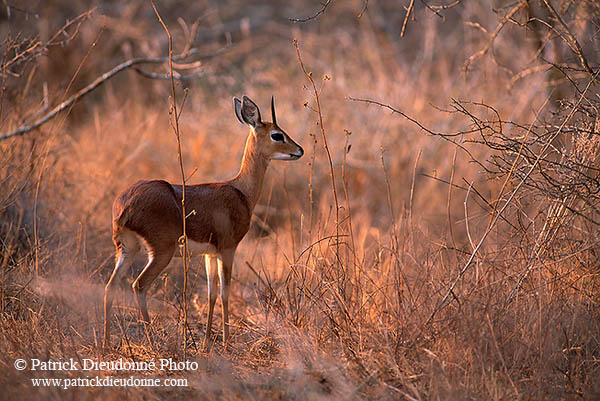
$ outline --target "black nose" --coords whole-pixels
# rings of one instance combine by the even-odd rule
[[[303,157],[301,156],[305,153],[304,152],[303,148],[299,146],[299,156],[297,157]]]

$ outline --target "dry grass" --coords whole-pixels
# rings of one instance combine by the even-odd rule
[[[371,2],[359,20],[364,1],[334,2],[315,20],[293,25],[286,17],[305,17],[319,11],[319,5],[255,5],[231,0],[215,9],[201,1],[186,5],[157,4],[174,36],[175,51],[183,49],[185,38],[176,18],[184,18],[189,27],[201,17],[194,45],[207,54],[226,46],[229,38],[218,30],[225,23],[234,47],[202,62],[202,77],[183,82],[190,91],[180,119],[186,172],[195,171],[190,183],[229,178],[238,171],[246,133],[233,114],[231,97],[246,93],[265,109],[274,93],[280,125],[305,148],[306,156],[296,163],[272,162],[252,228],[236,254],[230,309],[233,321],[231,347],[223,350],[218,341],[208,354],[199,350],[207,311],[203,261],[193,261],[188,284],[190,326],[187,353],[183,356],[181,292],[184,274],[178,259],[154,283],[149,303],[157,347],[148,345],[127,287],[114,305],[118,346],[104,356],[100,349],[103,288],[114,265],[109,215],[113,198],[140,177],[180,180],[175,138],[168,124],[170,84],[125,71],[36,131],[0,142],[0,359],[5,399],[78,399],[181,399],[396,399],[419,400],[594,399],[600,397],[600,297],[597,194],[598,158],[597,87],[592,85],[574,116],[569,115],[589,79],[583,71],[566,70],[577,80],[572,83],[544,71],[514,76],[535,64],[535,38],[516,24],[507,25],[489,54],[473,60],[465,74],[463,63],[487,43],[483,32],[462,22],[475,21],[492,33],[500,19],[487,5],[474,2],[446,11],[445,21],[416,2],[415,21],[409,20],[404,37],[399,36],[406,11],[394,2]],[[166,40],[148,2],[103,2],[72,38],[4,69],[0,131],[12,131],[43,107],[45,85],[52,106],[126,58],[165,55]],[[188,388],[31,388],[32,377],[79,377],[82,372],[19,372],[12,367],[15,358],[133,360],[168,358],[198,361],[199,371],[170,373],[189,380]],[[66,20],[87,9],[82,2],[53,2],[53,7],[35,1],[27,7],[40,18],[16,10],[1,22],[6,58],[48,39]],[[311,89],[298,64],[292,39],[297,38],[304,62],[318,86],[327,74],[320,100],[341,206],[338,244],[330,174]],[[389,109],[347,100],[348,96],[378,100],[404,112],[432,131],[449,134],[477,128],[474,133],[445,138],[428,134]],[[517,157],[521,144],[534,155],[551,141],[553,149],[527,180],[523,176],[534,160]],[[597,54],[598,37],[589,27],[571,24],[587,55]],[[468,260],[496,213],[510,202],[469,264]],[[548,140],[562,123],[572,131],[559,142]],[[566,94],[563,110],[547,96],[554,90]],[[485,103],[495,110],[468,103],[452,103],[452,99]],[[140,256],[129,276],[134,277],[144,263]],[[580,17],[593,9],[569,11]],[[496,112],[507,122],[499,129]],[[597,69],[597,55],[587,61]]]

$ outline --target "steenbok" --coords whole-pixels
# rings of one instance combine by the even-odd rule
[[[229,330],[228,299],[232,274],[232,267],[236,248],[249,229],[252,213],[260,194],[263,181],[270,160],[297,160],[304,154],[303,149],[286,134],[277,124],[273,99],[271,99],[271,110],[272,122],[263,122],[258,106],[245,95],[242,101],[234,97],[235,113],[240,122],[249,125],[250,129],[239,173],[232,180],[186,186],[185,203],[187,213],[186,232],[192,252],[196,254],[204,254],[208,285],[208,301],[209,307],[205,339],[205,345],[209,344],[214,308],[217,296],[216,288],[218,276],[221,291],[224,345],[228,342]],[[109,348],[111,311],[114,290],[123,274],[132,264],[134,256],[143,246],[147,253],[147,263],[132,286],[143,321],[148,324],[150,320],[147,308],[146,293],[151,284],[170,262],[182,233],[182,186],[172,184],[162,180],[137,182],[119,195],[114,201],[112,211],[113,241],[116,248],[116,262],[114,270],[105,288],[104,309],[104,347]],[[216,268],[211,262],[216,259]]]

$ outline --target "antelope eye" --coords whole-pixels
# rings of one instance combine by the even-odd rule
[[[271,133],[271,139],[274,141],[280,142],[284,142],[284,138],[283,134],[282,134],[278,132]]]

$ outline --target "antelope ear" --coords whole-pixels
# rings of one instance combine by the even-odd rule
[[[260,112],[258,107],[251,99],[244,95],[241,107],[241,115],[245,123],[254,127],[260,126],[262,124],[261,119]]]
[[[234,103],[234,107],[235,113],[238,119],[242,124],[246,124],[246,123],[243,119],[241,109],[242,111],[242,104],[240,100],[238,98],[234,97],[233,99]]]

